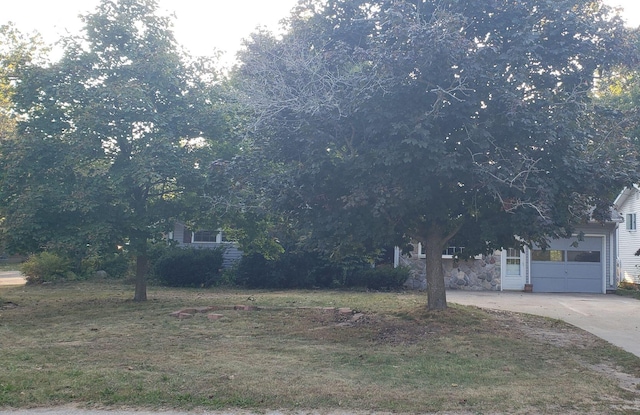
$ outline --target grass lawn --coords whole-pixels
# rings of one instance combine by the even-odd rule
[[[196,290],[149,287],[149,301],[141,304],[131,302],[133,287],[116,283],[95,282],[33,287],[0,287],[0,408],[46,407],[70,404],[83,407],[192,409],[321,410],[408,413],[493,414],[498,413],[539,414],[637,414],[640,410],[640,359],[591,335],[557,320],[453,305],[446,312],[428,313],[424,308],[426,297],[419,293],[380,293],[317,291],[266,292],[235,289]],[[169,315],[179,309],[210,306],[222,308],[182,319]],[[254,305],[255,311],[235,310],[228,306]],[[222,314],[219,320],[208,319],[208,313]]]
[[[0,262],[0,272],[7,271],[19,271],[20,269],[21,263],[7,262]]]
[[[640,290],[634,289],[635,290],[627,289],[618,289],[617,291],[616,289],[616,294],[622,296],[634,298],[640,300]]]

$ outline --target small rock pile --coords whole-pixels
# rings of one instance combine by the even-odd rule
[[[208,313],[206,317],[210,320],[217,320],[225,316],[221,314],[215,313],[211,313],[211,311],[230,310],[255,311],[259,310],[259,308],[255,306],[241,305],[235,305],[233,306],[213,306],[199,307],[187,308],[176,311],[170,314],[170,316],[175,317],[179,319],[186,319],[194,317],[194,315]]]
[[[170,316],[180,319],[188,319],[193,317],[197,314],[207,314],[207,318],[213,321],[218,320],[224,317],[224,314],[212,313],[212,311],[232,310],[239,311],[257,311],[263,309],[259,307],[247,305],[234,305],[232,306],[210,306],[185,308],[171,313]],[[360,320],[364,317],[364,313],[355,312],[350,308],[318,307],[317,308],[326,312],[336,312],[342,315],[349,315],[351,316],[349,320],[342,324],[350,324]],[[313,307],[293,307],[293,309],[304,309],[311,308]]]

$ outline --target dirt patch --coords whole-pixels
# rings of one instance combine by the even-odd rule
[[[640,378],[623,372],[619,368],[615,368],[608,364],[599,364],[595,365],[587,365],[588,368],[592,370],[602,374],[608,377],[616,380],[621,388],[640,396]]]
[[[0,303],[0,309],[13,309],[18,307],[18,305],[17,304],[10,301],[8,301]]]
[[[517,330],[528,337],[544,343],[563,348],[575,348],[586,349],[591,348],[601,341],[597,336],[567,324],[561,321],[542,317],[538,317],[506,311],[485,309],[485,311],[494,316],[508,329]]]
[[[561,321],[542,317],[535,317],[512,312],[493,310],[484,310],[493,315],[507,327],[514,329],[534,340],[560,348],[585,349],[596,348],[603,340],[592,334]],[[640,378],[624,372],[624,369],[608,363],[590,364],[583,361],[578,361],[583,367],[600,374],[616,382],[620,388],[638,397],[634,400],[630,400],[617,408],[624,411],[640,411]],[[601,398],[607,401],[607,396]]]
[[[632,411],[632,413],[636,413],[640,412],[640,378],[637,377],[624,372],[621,369],[609,364],[602,363],[594,365],[586,364],[585,366],[591,370],[601,374],[614,381],[618,384],[620,388],[637,397],[634,400],[630,399],[623,404],[612,403],[613,408],[617,406],[620,411]],[[605,401],[608,397],[604,397]]]

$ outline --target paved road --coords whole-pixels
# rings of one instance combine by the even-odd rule
[[[0,271],[0,286],[6,286],[25,285],[26,281],[19,271]]]
[[[485,308],[520,312],[560,319],[589,332],[640,357],[640,300],[632,299],[611,294],[554,294],[510,292],[487,292],[447,291],[447,298],[449,302],[466,305],[472,305]]]

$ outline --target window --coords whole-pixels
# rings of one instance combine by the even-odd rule
[[[462,254],[465,248],[461,246],[456,246],[451,244],[442,251],[442,258],[454,258],[456,254]],[[418,258],[426,258],[426,254],[424,246],[420,243],[418,243]],[[483,255],[477,255],[472,258],[481,259]]]
[[[601,263],[601,255],[600,251],[567,251],[567,262],[584,262]]]
[[[506,252],[506,269],[505,271],[506,275],[518,276],[521,275],[521,251],[517,249],[509,248]]]
[[[449,245],[446,249],[444,249],[442,253],[443,257],[452,257],[457,254],[461,254],[464,250],[464,247],[454,246]]]
[[[532,260],[535,261],[560,262],[565,262],[565,250],[532,250]]]
[[[635,231],[637,228],[636,218],[636,214],[635,213],[631,213],[626,215],[626,229],[630,231]]]
[[[551,249],[547,250],[531,250],[532,255],[531,259],[534,261],[555,262],[571,262],[594,263],[601,263],[601,251],[597,250],[556,250]]]
[[[220,242],[218,239],[219,231],[211,231],[201,230],[193,233],[193,243],[213,243]]]

